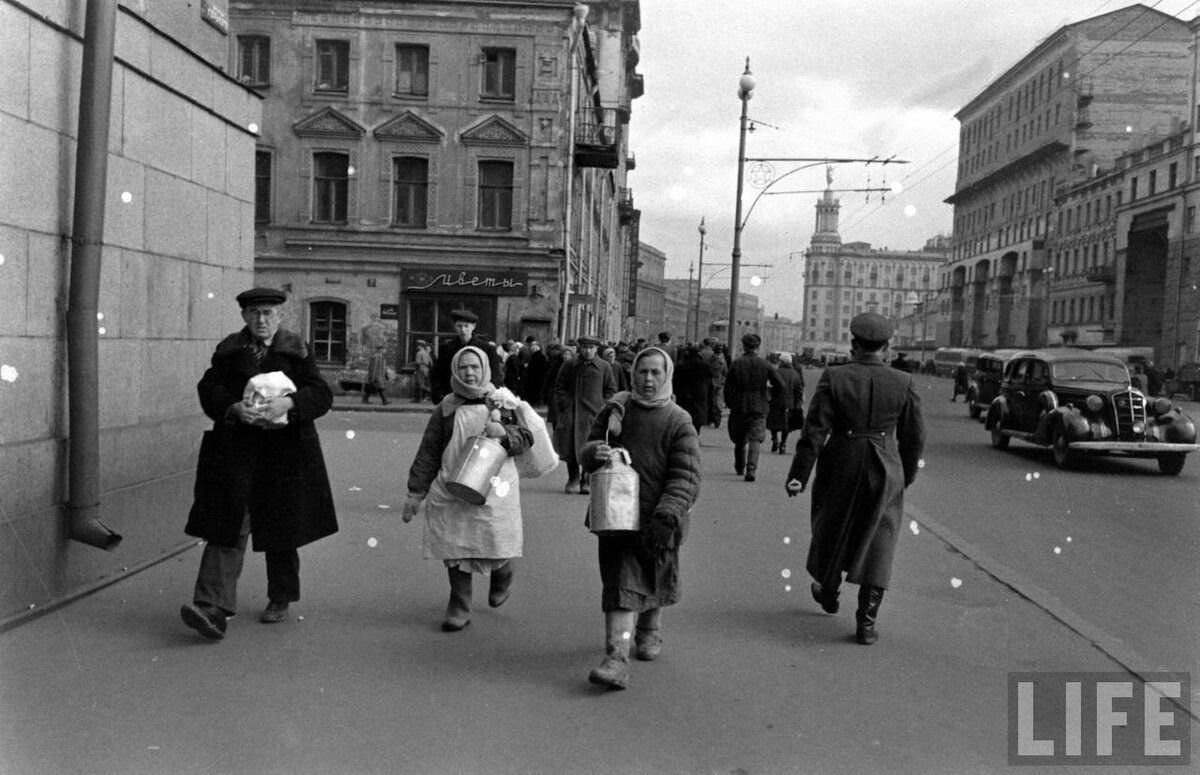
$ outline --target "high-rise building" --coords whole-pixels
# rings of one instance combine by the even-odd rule
[[[955,114],[961,123],[956,190],[946,201],[954,206],[952,261],[942,273],[938,314],[946,323],[939,344],[990,347],[1039,346],[1046,343],[1054,306],[1086,304],[1097,328],[1112,320],[1112,305],[1100,274],[1088,281],[1081,272],[1049,272],[1067,250],[1072,267],[1084,265],[1073,257],[1081,250],[1088,250],[1087,267],[1115,258],[1115,236],[1098,225],[1097,207],[1116,208],[1115,191],[1085,185],[1060,202],[1072,220],[1070,237],[1058,232],[1056,196],[1109,169],[1123,153],[1176,131],[1180,119],[1188,116],[1192,77],[1191,35],[1186,23],[1140,3],[1062,27],[1048,36]],[[1089,225],[1085,234],[1074,228],[1076,209]],[[1105,314],[1097,316],[1094,298],[1104,298]],[[1096,288],[1085,289],[1080,282],[1096,283]]]
[[[840,203],[828,188],[816,204],[816,227],[805,255],[805,272],[802,347],[814,350],[838,350],[848,352],[850,347],[849,323],[860,312],[874,312],[896,320],[909,312],[916,303],[927,303],[937,292],[938,271],[948,258],[944,238],[931,239],[922,251],[897,251],[873,248],[866,242],[842,243],[838,225]]]

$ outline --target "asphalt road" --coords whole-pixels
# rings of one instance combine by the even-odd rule
[[[1118,671],[1134,654],[1159,668],[1190,669],[1196,632],[1193,610],[1175,610],[1195,583],[1193,514],[1199,465],[1173,480],[1159,477],[1152,463],[1114,463],[1100,471],[1057,473],[1041,451],[997,453],[961,405],[948,402],[948,380],[931,380],[925,392],[930,438],[926,468],[907,498],[916,529],[902,534],[893,581],[880,614],[881,641],[868,648],[853,643],[853,586],[838,616],[822,615],[807,595],[808,498],[787,499],[782,485],[790,457],[765,453],[754,485],[735,477],[725,428],[702,432],[703,485],[683,559],[684,599],[664,614],[664,656],[656,663],[635,663],[629,690],[605,693],[585,681],[603,654],[594,538],[583,528],[584,497],[563,494],[564,470],[521,484],[526,544],[510,601],[490,610],[478,588],[472,626],[452,635],[437,629],[448,597],[444,568],[420,557],[421,526],[399,522],[408,468],[425,415],[334,411],[320,423],[342,531],[301,551],[303,598],[286,624],[260,625],[266,580],[260,555],[248,556],[238,615],[223,643],[204,642],[179,622],[178,606],[189,598],[199,553],[195,548],[0,636],[0,773],[745,773],[985,773],[1008,771],[1007,674],[1012,671]]]
[[[925,514],[953,531],[959,542],[988,563],[999,563],[1021,581],[1024,590],[1036,589],[1049,596],[1102,646],[1137,670],[1186,670],[1200,676],[1200,606],[1195,605],[1200,582],[1200,456],[1191,456],[1179,477],[1160,475],[1155,461],[1108,457],[1090,458],[1078,471],[1057,470],[1048,449],[1013,440],[1007,452],[993,449],[982,423],[968,419],[965,404],[949,402],[949,380],[920,377],[929,441],[922,480],[909,491],[905,507]],[[1184,406],[1200,422],[1197,404]]]

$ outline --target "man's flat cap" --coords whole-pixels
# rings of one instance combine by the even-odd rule
[[[576,343],[581,346],[598,346],[602,343],[597,339],[590,336],[579,336]]]
[[[452,310],[451,316],[454,321],[464,321],[474,323],[478,323],[478,314],[464,308]]]
[[[236,299],[242,309],[257,304],[281,304],[285,302],[287,297],[285,292],[281,290],[267,287],[256,287],[238,294]]]
[[[742,336],[741,341],[744,348],[756,350],[761,346],[761,337],[758,335],[753,333],[749,333]]]
[[[850,324],[850,332],[852,336],[864,341],[877,342],[883,342],[891,338],[894,332],[894,327],[891,321],[885,317],[876,313],[864,312],[854,317]]]

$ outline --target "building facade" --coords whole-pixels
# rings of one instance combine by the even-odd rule
[[[637,262],[637,283],[634,310],[636,314],[632,318],[625,339],[632,342],[640,338],[650,341],[657,341],[653,339],[662,328],[666,313],[666,287],[664,278],[666,257],[663,252],[645,243],[640,243]]]
[[[361,366],[375,343],[384,343],[389,361],[401,369],[412,361],[418,338],[435,342],[452,334],[451,309],[468,308],[479,315],[478,334],[497,341],[533,335],[546,342],[586,331],[606,336],[624,325],[633,276],[626,265],[636,238],[636,215],[624,176],[631,165],[626,128],[632,99],[641,94],[636,34],[640,24],[638,0],[604,0],[584,6],[562,0],[503,2],[452,0],[306,3],[298,0],[234,0],[229,17],[235,36],[229,59],[236,75],[265,96],[264,116],[257,158],[256,271],[261,281],[290,291],[289,312],[313,345],[326,375]]]
[[[195,387],[218,341],[243,325],[234,296],[253,284],[253,159],[261,99],[225,74],[227,43],[223,14],[184,0],[120,3],[114,24],[115,51],[96,53],[97,61],[113,60],[112,82],[99,75],[93,105],[109,105],[107,149],[107,175],[86,184],[76,176],[75,158],[83,123],[80,113],[81,63],[85,61],[85,13],[98,13],[99,4],[0,2],[6,83],[0,95],[0,313],[0,520],[9,536],[0,550],[0,625],[18,620],[196,543],[184,534],[202,431],[212,423],[200,412]],[[92,191],[88,205],[100,207],[104,229],[99,250],[98,310],[90,333],[96,336],[95,410],[71,402],[68,324],[74,254],[71,191]],[[96,502],[84,502],[68,485],[72,415],[88,413],[98,428],[98,453],[84,455],[98,468]],[[71,538],[71,513],[83,505],[123,540],[106,552]]]
[[[1085,182],[1112,167],[1118,157],[1152,137],[1172,134],[1180,117],[1188,116],[1192,74],[1191,34],[1185,22],[1139,4],[1059,28],[955,114],[961,123],[956,192],[946,200],[954,207],[952,260],[939,281],[939,344],[985,347],[1039,346],[1073,328],[1080,338],[1079,324],[1086,318],[1089,336],[1104,337],[1104,325],[1116,323],[1113,304],[1103,287],[1088,287],[1087,273],[1073,267],[1091,264],[1094,249],[1097,265],[1115,260],[1116,236],[1098,221],[1094,209],[1116,193]],[[1084,227],[1056,231],[1058,207],[1083,208]],[[1053,263],[1065,250],[1070,256],[1071,272],[1054,273]]]
[[[948,246],[944,238],[932,238],[921,251],[895,251],[875,249],[865,242],[842,243],[838,225],[840,203],[828,188],[816,205],[816,227],[805,257],[805,275],[801,349],[850,351],[849,323],[860,312],[874,312],[896,320],[911,312],[913,305],[936,295],[939,272],[948,259]]]

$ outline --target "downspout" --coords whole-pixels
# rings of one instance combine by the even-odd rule
[[[69,538],[103,549],[113,550],[122,539],[98,519],[100,503],[99,458],[99,369],[97,315],[106,196],[106,182],[117,0],[88,0],[82,58],[69,294],[67,317],[69,429]]]
[[[568,119],[566,151],[565,211],[563,218],[563,241],[564,263],[562,296],[559,325],[559,343],[566,344],[570,331],[570,314],[572,233],[573,225],[574,167],[577,89],[575,60],[577,47],[580,37],[586,35],[586,21],[589,10],[585,4],[577,2],[573,9],[568,48]]]

